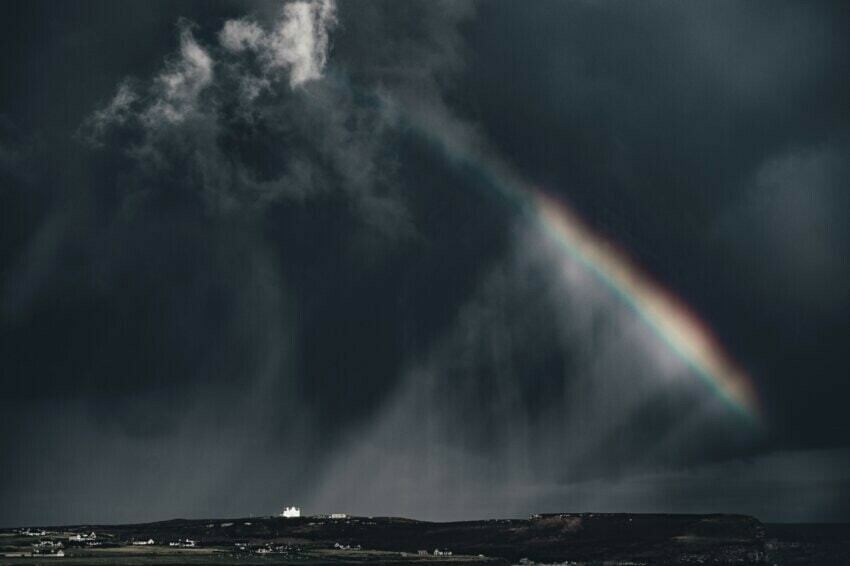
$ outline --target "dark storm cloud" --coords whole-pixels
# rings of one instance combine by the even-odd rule
[[[456,188],[466,175],[445,169],[423,144],[400,130],[367,61],[327,70],[326,80],[316,80],[326,54],[321,35],[334,27],[334,14],[321,14],[329,4],[309,3],[311,22],[279,5],[215,23],[213,32],[181,19],[163,64],[145,74],[122,76],[65,131],[78,145],[63,142],[56,193],[16,252],[4,284],[4,355],[17,361],[3,377],[3,397],[11,435],[4,438],[4,450],[19,464],[3,470],[9,514],[55,521],[106,516],[122,517],[271,511],[281,499],[303,498],[309,487],[300,483],[326,458],[341,432],[374,414],[394,385],[404,351],[414,353],[443,327],[474,284],[474,274],[497,252],[502,232],[494,206]],[[147,484],[132,450],[172,456],[177,464],[164,476],[171,490],[191,479],[194,486],[182,498],[139,501],[127,484]],[[52,436],[46,450],[69,464],[64,478],[31,473],[29,438]],[[214,504],[210,494],[231,483],[235,467],[257,460],[247,494]],[[88,503],[69,499],[77,481],[84,492],[125,493],[134,515],[115,514],[108,502],[92,496]],[[428,68],[437,71],[439,58],[398,35],[386,40],[410,52],[393,62],[414,69],[421,54],[429,54]],[[102,448],[81,459],[54,436],[59,429]],[[387,26],[406,11],[385,6],[371,16],[374,25]],[[393,77],[393,86],[414,89],[434,81],[419,71],[411,78]],[[75,512],[47,514],[44,483],[66,504],[50,507]],[[116,477],[95,478],[84,473],[88,466],[122,470]],[[439,16],[420,4],[425,28],[441,29]],[[349,30],[346,41],[355,44],[376,39],[367,30]],[[213,413],[229,434],[205,426]],[[196,478],[189,467],[194,459],[207,471]],[[297,50],[306,32],[314,50]],[[477,222],[465,221],[471,209],[478,212]],[[228,441],[225,458],[215,446]],[[427,30],[413,34],[431,41]],[[447,23],[461,16],[447,11]]]
[[[844,212],[850,208],[850,197],[845,189],[850,178],[850,152],[846,146],[827,143],[822,146],[795,148],[763,162],[743,188],[737,203],[731,205],[717,225],[718,238],[725,239],[729,254],[755,263],[754,269],[757,279],[752,284],[759,286],[774,301],[781,302],[800,317],[800,323],[807,324],[834,316],[834,309],[846,308],[845,283],[850,277],[850,265],[846,260],[846,252],[850,246],[850,225]]]
[[[837,405],[847,327],[846,275],[847,81],[846,9],[825,3],[596,3],[316,2],[188,2],[117,7],[106,3],[8,5],[10,18],[34,34],[2,36],[17,63],[4,69],[0,131],[2,312],[2,454],[0,523],[137,520],[272,512],[283,503],[304,503],[310,511],[403,514],[440,519],[572,509],[758,512],[768,519],[846,518],[846,434]],[[482,166],[534,184],[565,198],[695,307],[754,376],[767,405],[762,430],[745,424],[619,299],[546,237],[535,220],[503,205]],[[808,402],[798,403],[803,374]]]
[[[12,182],[31,179],[34,172],[32,160],[36,142],[35,140],[26,138],[6,115],[1,115],[0,120],[0,172],[7,182]]]
[[[825,175],[833,186],[847,185],[846,169],[812,156],[842,150],[850,130],[847,99],[848,75],[836,70],[850,58],[845,28],[850,14],[843,3],[642,3],[542,2],[522,8],[503,5],[483,7],[470,31],[470,51],[475,54],[456,104],[482,125],[489,138],[524,171],[545,188],[563,194],[701,313],[755,378],[775,423],[791,437],[817,443],[847,443],[846,428],[835,398],[823,394],[830,387],[839,387],[846,371],[842,353],[849,303],[834,291],[846,280],[847,220],[843,192],[822,188]],[[822,406],[804,408],[794,398],[801,379],[814,371],[827,386],[813,386]],[[803,206],[772,213],[758,206],[786,207],[796,198]],[[818,312],[802,306],[828,297],[829,305]],[[812,219],[813,207],[837,211],[822,218]],[[778,352],[793,352],[794,362],[781,361]],[[800,334],[800,319],[815,332]]]

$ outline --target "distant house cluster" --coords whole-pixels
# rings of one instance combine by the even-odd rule
[[[295,547],[285,544],[275,544],[269,542],[262,546],[256,547],[252,547],[245,543],[237,544],[236,547],[237,551],[242,552],[250,552],[253,550],[254,553],[259,555],[278,554],[286,555],[294,552],[296,553],[301,549],[295,545]]]
[[[170,542],[168,546],[172,547],[189,548],[193,548],[197,546],[197,541],[186,538],[188,539],[179,540],[174,542]]]
[[[302,517],[302,511],[300,507],[288,506],[277,516],[287,518],[295,518]],[[345,513],[332,513],[328,515],[319,514],[321,515],[311,515],[310,517],[317,519],[321,519],[344,520],[350,517]]]
[[[65,557],[64,549],[64,545],[58,541],[45,540],[33,545],[32,554],[33,557]]]
[[[448,550],[435,549],[433,552],[433,556],[439,556],[437,557],[448,556],[452,556],[452,552]],[[417,550],[417,554],[421,556],[426,556],[430,554],[427,550]]]
[[[89,542],[96,541],[97,537],[96,533],[93,531],[87,534],[85,533],[79,533],[68,538],[68,540],[72,542]]]

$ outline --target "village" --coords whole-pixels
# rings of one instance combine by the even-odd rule
[[[75,557],[95,558],[121,552],[121,556],[160,556],[170,553],[197,553],[240,556],[252,555],[263,557],[297,558],[304,555],[304,546],[293,542],[273,541],[259,541],[240,536],[247,533],[256,521],[280,519],[293,520],[307,528],[322,526],[325,522],[358,524],[364,519],[351,517],[346,513],[335,512],[327,514],[303,515],[300,507],[287,506],[276,516],[261,517],[248,521],[229,521],[204,524],[208,540],[183,536],[174,537],[132,536],[122,539],[115,532],[99,533],[95,530],[73,530],[34,528],[17,529],[8,534],[31,539],[24,545],[18,545],[14,549],[4,545],[0,554],[0,558],[42,558],[61,559]],[[453,551],[444,548],[418,549],[394,553],[399,558],[416,556],[441,558],[453,556]],[[347,541],[334,541],[326,550],[336,553],[370,553],[360,544],[353,544]],[[222,536],[215,531],[232,531],[234,540],[228,544],[222,544]],[[322,550],[311,544],[311,551]]]
[[[642,564],[762,564],[778,546],[765,544],[765,526],[753,517],[738,515],[692,515],[577,513],[540,514],[524,519],[496,519],[440,523],[395,517],[360,517],[345,513],[305,514],[299,506],[288,506],[273,515],[235,519],[177,519],[141,524],[0,529],[0,565],[62,563],[70,565],[211,564],[345,564],[382,563],[405,564],[536,564],[547,563],[619,566]]]

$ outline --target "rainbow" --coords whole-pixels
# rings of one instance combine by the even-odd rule
[[[407,115],[410,125],[432,142],[436,142],[450,160],[472,168],[499,194],[510,204],[534,220],[545,235],[553,241],[561,251],[593,274],[638,315],[655,334],[734,410],[752,421],[760,420],[760,408],[752,381],[725,351],[708,326],[682,301],[643,271],[623,252],[596,232],[567,204],[528,184],[482,144],[471,130],[432,107],[424,113],[413,111]]]
[[[748,417],[757,417],[760,411],[751,379],[726,353],[707,325],[683,302],[633,263],[628,256],[597,234],[569,207],[540,191],[529,191],[531,206],[547,235],[563,250],[594,274],[634,310],[657,335],[708,384],[714,388],[732,407]]]

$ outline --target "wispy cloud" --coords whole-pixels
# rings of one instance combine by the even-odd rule
[[[301,1],[286,4],[280,16],[267,32],[255,21],[244,19],[227,21],[219,34],[220,43],[227,50],[233,52],[254,51],[259,59],[266,73],[289,70],[289,84],[294,88],[320,77],[328,56],[329,42],[329,32],[336,23],[336,8],[333,0],[313,0],[309,2]]]
[[[286,2],[267,19],[228,19],[217,34],[218,44],[204,45],[196,37],[191,22],[180,21],[179,49],[150,80],[123,80],[112,99],[102,108],[93,112],[81,128],[81,137],[96,146],[113,136],[125,134],[115,145],[136,160],[144,175],[185,180],[175,190],[195,192],[216,212],[263,207],[274,201],[340,191],[348,195],[363,211],[362,220],[380,231],[408,230],[403,206],[387,187],[394,169],[387,143],[395,118],[378,104],[356,100],[355,94],[345,82],[320,80],[331,50],[329,34],[336,23],[336,4],[331,0]],[[258,148],[259,152],[243,152],[249,145]]]
[[[214,75],[212,58],[208,52],[198,44],[193,35],[189,23],[183,22],[181,26],[179,57],[168,63],[165,70],[154,79],[153,94],[153,101],[142,117],[143,122],[151,128],[155,128],[164,123],[171,124],[182,122],[188,116],[197,110],[199,95],[212,84]],[[110,106],[115,105],[116,99],[123,102],[125,107],[129,101],[128,96],[120,89]]]

